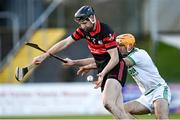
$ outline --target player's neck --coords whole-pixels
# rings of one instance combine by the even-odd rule
[[[93,31],[97,30],[96,29],[97,22],[95,22],[93,27]]]

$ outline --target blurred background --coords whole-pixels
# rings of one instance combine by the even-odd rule
[[[48,114],[52,115],[77,114],[96,114],[107,113],[102,107],[88,111],[83,107],[79,112],[75,111],[69,111],[76,102],[72,103],[72,107],[67,107],[65,103],[64,104],[64,108],[56,108],[57,106],[68,100],[67,96],[74,100],[74,97],[88,97],[85,95],[89,95],[89,99],[94,99],[84,105],[92,108],[91,103],[95,103],[93,100],[97,100],[99,97],[99,91],[97,93],[93,90],[93,86],[85,80],[87,76],[77,76],[76,73],[78,69],[77,67],[72,67],[68,68],[63,66],[61,62],[51,57],[46,60],[29,74],[23,83],[16,82],[15,76],[15,69],[17,66],[22,67],[28,66],[34,57],[43,53],[24,45],[27,42],[32,42],[37,44],[41,47],[46,50],[57,42],[70,35],[78,26],[73,19],[74,14],[82,5],[90,5],[95,9],[97,17],[103,22],[108,24],[116,33],[116,34],[131,33],[136,37],[137,45],[140,48],[146,49],[159,69],[160,73],[172,89],[172,103],[170,111],[173,113],[180,113],[180,94],[177,92],[180,87],[179,81],[180,79],[180,26],[180,0],[0,0],[0,85],[0,116],[43,115],[48,113],[44,110],[47,108],[53,110]],[[57,54],[59,56],[63,58],[68,57],[72,59],[91,57],[85,39],[77,42],[67,49]],[[124,97],[124,101],[136,98],[140,95],[140,93],[132,78],[128,75],[127,84],[123,93],[127,93]],[[47,97],[44,103],[38,108],[42,108],[38,111],[33,103],[40,104],[43,98]],[[31,98],[34,98],[31,104],[27,105],[29,103],[21,101],[26,101]],[[17,112],[17,110],[21,108],[25,112]],[[95,75],[97,71],[93,71],[89,74]],[[137,94],[129,94],[135,90]],[[17,101],[11,101],[16,97]],[[98,97],[96,97],[91,94],[96,94]],[[83,89],[85,93],[81,93]],[[36,112],[32,112],[35,108]],[[78,93],[71,93],[75,91]],[[57,103],[53,103],[55,100]],[[48,102],[49,106],[46,106]],[[63,112],[62,109],[66,109]],[[62,101],[58,102],[56,100]]]

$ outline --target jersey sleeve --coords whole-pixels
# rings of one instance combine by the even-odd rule
[[[80,28],[77,28],[76,31],[75,30],[71,36],[75,41],[79,40],[83,38],[84,38],[84,34]]]
[[[140,64],[140,63],[143,59],[142,55],[137,51],[132,52],[134,53],[130,53],[127,57],[133,64],[133,65]]]
[[[115,33],[109,33],[106,35],[105,36],[103,39],[103,44],[104,42],[105,47],[107,50],[110,49],[117,47],[117,44],[115,40]]]

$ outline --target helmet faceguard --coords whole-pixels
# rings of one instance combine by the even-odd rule
[[[90,6],[82,6],[75,14],[74,16],[74,20],[77,22],[83,22],[85,20],[91,21],[93,23],[91,19],[89,18],[91,15],[95,15],[94,9]]]

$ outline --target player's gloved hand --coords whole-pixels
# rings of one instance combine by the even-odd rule
[[[96,86],[94,88],[96,89],[100,87],[101,87],[104,76],[104,74],[102,72],[98,74],[97,73],[98,79],[95,83]]]
[[[64,60],[68,62],[67,63],[63,63],[64,66],[71,66],[75,65],[75,64],[74,60],[73,60],[69,58],[65,58]]]
[[[32,64],[36,64],[37,65],[43,62],[49,55],[49,53],[45,53],[41,55],[34,58],[33,59]]]

